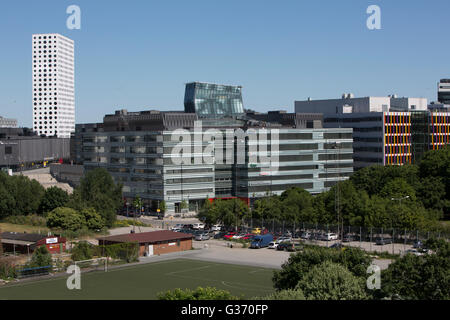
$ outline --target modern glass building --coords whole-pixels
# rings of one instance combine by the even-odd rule
[[[245,120],[235,120],[219,127],[215,126],[217,119],[202,120],[202,129],[197,132],[198,116],[192,113],[151,111],[131,112],[120,110],[114,114],[105,116],[103,123],[77,125],[73,146],[74,162],[84,165],[86,171],[99,167],[106,168],[116,181],[123,184],[123,195],[130,204],[135,196],[140,196],[148,207],[155,210],[161,201],[165,200],[168,215],[180,211],[182,202],[187,202],[192,211],[198,209],[206,199],[238,197],[251,204],[254,199],[269,194],[280,194],[288,188],[298,186],[314,194],[327,190],[339,181],[347,179],[353,171],[352,129],[342,128],[322,128],[321,122],[300,114],[280,114],[278,118],[271,116],[271,121],[256,120],[250,116]],[[211,145],[213,150],[212,162],[206,162],[205,155],[211,154]],[[180,141],[178,133],[182,127],[186,135]],[[256,132],[257,140],[251,140],[250,131]],[[188,159],[180,164],[181,153]],[[214,130],[214,138],[204,138]],[[260,160],[264,152],[267,160]],[[268,134],[261,137],[261,130]],[[219,144],[218,136],[224,137]],[[196,134],[203,136],[196,140]],[[262,144],[266,146],[266,150],[261,149]],[[180,153],[180,146],[186,148]],[[238,132],[246,134],[241,137]]]
[[[236,86],[215,84],[196,82],[186,84],[184,104],[186,113],[196,113],[199,118],[212,118],[233,117],[244,114],[244,111],[242,97],[242,86]]]

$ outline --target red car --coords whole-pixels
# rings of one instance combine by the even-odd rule
[[[225,234],[223,238],[226,239],[230,239],[237,233],[235,232],[230,232],[226,234],[226,236]]]
[[[250,233],[248,234],[247,234],[243,237],[240,239],[247,240],[252,239],[255,235]]]

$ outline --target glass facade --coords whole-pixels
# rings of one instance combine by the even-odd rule
[[[184,105],[185,103],[185,112],[197,114],[199,118],[218,118],[236,116],[244,113],[242,97],[242,88],[239,86],[233,86],[213,84],[195,82],[186,84]]]

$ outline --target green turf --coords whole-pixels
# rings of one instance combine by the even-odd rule
[[[205,287],[210,286],[230,291],[234,295],[248,298],[267,295],[274,291],[271,279],[273,273],[272,269],[245,266],[184,259],[176,259],[114,269],[104,272],[94,272],[81,274],[81,290],[68,290],[66,284],[68,275],[64,277],[28,282],[16,283],[0,287],[0,299],[23,299],[27,300],[36,299],[54,299],[58,300],[77,299],[131,299],[135,300],[148,299],[156,299],[157,293],[177,288],[187,288],[194,289],[199,286]]]

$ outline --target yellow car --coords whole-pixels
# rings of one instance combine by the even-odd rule
[[[253,228],[251,233],[256,234],[260,234],[261,232],[261,228]]]

